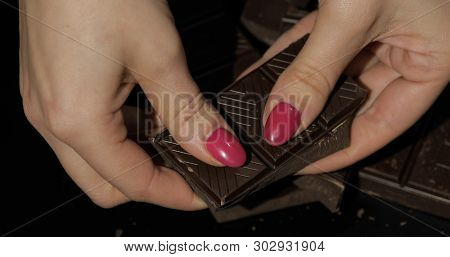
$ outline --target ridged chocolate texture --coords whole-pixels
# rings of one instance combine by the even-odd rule
[[[218,94],[217,101],[218,108],[239,133],[243,140],[251,146],[253,150],[269,167],[274,168],[280,165],[297,152],[308,147],[331,130],[341,124],[347,119],[352,116],[357,109],[364,101],[367,95],[367,90],[359,85],[350,78],[346,78],[342,77],[338,82],[330,98],[323,111],[315,121],[305,130],[298,136],[281,146],[274,147],[268,144],[263,137],[263,129],[262,118],[266,99],[279,76],[289,65],[294,59],[306,41],[307,35],[305,37],[296,42],[264,64],[256,70],[228,87]]]
[[[349,134],[350,120],[346,120],[342,125],[331,131],[317,142],[313,144],[300,154],[293,154],[293,158],[275,169],[271,169],[260,160],[255,154],[251,154],[251,159],[243,166],[239,168],[223,167],[218,167],[212,166],[200,161],[188,153],[175,142],[169,132],[166,130],[156,137],[153,143],[162,156],[167,162],[171,163],[171,167],[180,173],[197,193],[211,206],[216,208],[230,205],[238,201],[246,196],[263,188],[272,183],[297,171],[315,161],[347,146],[349,142]]]
[[[251,155],[251,159],[243,166],[239,168],[223,167],[217,167],[204,163],[185,151],[173,138],[166,129],[155,140],[155,144],[163,157],[173,164],[174,168],[184,177],[194,190],[198,193],[211,205],[215,207],[220,207],[233,202],[246,195],[252,188],[250,182],[255,183],[263,176],[270,172],[269,168],[254,155]]]
[[[153,140],[155,146],[166,160],[182,175],[192,187],[210,206],[221,207],[232,204],[246,196],[282,178],[292,174],[315,161],[348,146],[350,142],[350,133],[351,119],[367,95],[367,91],[352,80],[341,81],[331,95],[329,101],[317,120],[303,132],[282,146],[274,147],[267,144],[262,138],[262,112],[265,102],[261,101],[269,94],[276,80],[286,67],[291,63],[306,41],[304,37],[246,76],[223,90],[218,96],[217,101],[218,108],[231,125],[241,137],[244,144],[250,145],[251,151],[250,158],[244,166],[239,168],[215,167],[202,162],[186,152],[175,142],[168,131],[164,131]]]

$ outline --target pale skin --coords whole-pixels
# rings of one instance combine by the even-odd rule
[[[194,210],[206,207],[179,175],[172,170],[154,165],[147,153],[128,138],[123,113],[123,104],[135,83],[139,83],[156,109],[158,118],[171,132],[186,150],[198,158],[213,165],[220,165],[204,148],[205,135],[218,126],[229,128],[224,120],[201,96],[187,69],[184,52],[166,2],[161,0],[111,1],[92,0],[88,1],[26,0],[20,2],[20,9],[29,15],[20,14],[20,89],[27,118],[54,150],[67,173],[94,202],[103,207],[110,207],[129,201],[140,201],[183,210]],[[425,112],[443,90],[450,78],[450,4],[440,0],[365,0],[321,0],[319,10],[309,15],[281,37],[250,70],[305,34],[310,33],[309,40],[294,62],[281,76],[274,88],[265,109],[265,120],[276,102],[286,98],[302,111],[302,128],[306,127],[320,112],[337,78],[344,71],[358,80],[371,90],[370,97],[353,122],[349,147],[306,167],[301,173],[318,173],[336,170],[349,165],[375,152],[406,130]],[[192,96],[184,104],[173,105],[177,97],[184,94]],[[310,100],[307,104],[294,99],[302,99],[307,94]],[[189,140],[183,140],[186,134],[192,136]]]

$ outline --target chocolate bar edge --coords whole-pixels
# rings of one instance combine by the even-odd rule
[[[202,183],[195,182],[195,176],[188,175],[184,168],[180,166],[179,162],[170,154],[165,153],[170,149],[165,149],[158,143],[162,137],[169,133],[168,130],[165,130],[155,137],[150,139],[150,141],[157,150],[162,157],[166,160],[170,160],[173,167],[186,181],[192,188],[195,193],[201,194],[201,198],[209,203],[208,205],[217,208],[221,207],[223,203],[221,199],[213,192],[205,187],[201,187]]]

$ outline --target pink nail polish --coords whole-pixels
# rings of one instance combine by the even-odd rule
[[[207,150],[209,151],[214,158],[223,164],[230,167],[237,167],[241,166],[245,163],[246,159],[246,154],[242,146],[237,138],[231,133],[225,129],[221,128],[218,128],[211,134],[207,140],[206,145]]]
[[[266,122],[264,130],[264,136],[268,143],[272,145],[277,146],[282,144],[286,142],[294,135],[298,128],[300,124],[301,119],[301,115],[300,111],[296,109],[293,105],[285,102],[281,102],[275,106],[269,116]]]

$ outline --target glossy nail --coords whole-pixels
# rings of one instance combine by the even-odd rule
[[[264,130],[264,136],[268,143],[272,145],[277,146],[282,144],[288,141],[295,133],[300,125],[301,117],[301,112],[292,105],[288,103],[284,102],[279,102],[272,110],[266,122]]]
[[[224,165],[231,167],[237,167],[241,166],[245,163],[246,159],[246,154],[242,146],[237,138],[230,132],[223,128],[218,128],[211,134],[207,140],[206,145],[207,149],[213,157]]]

